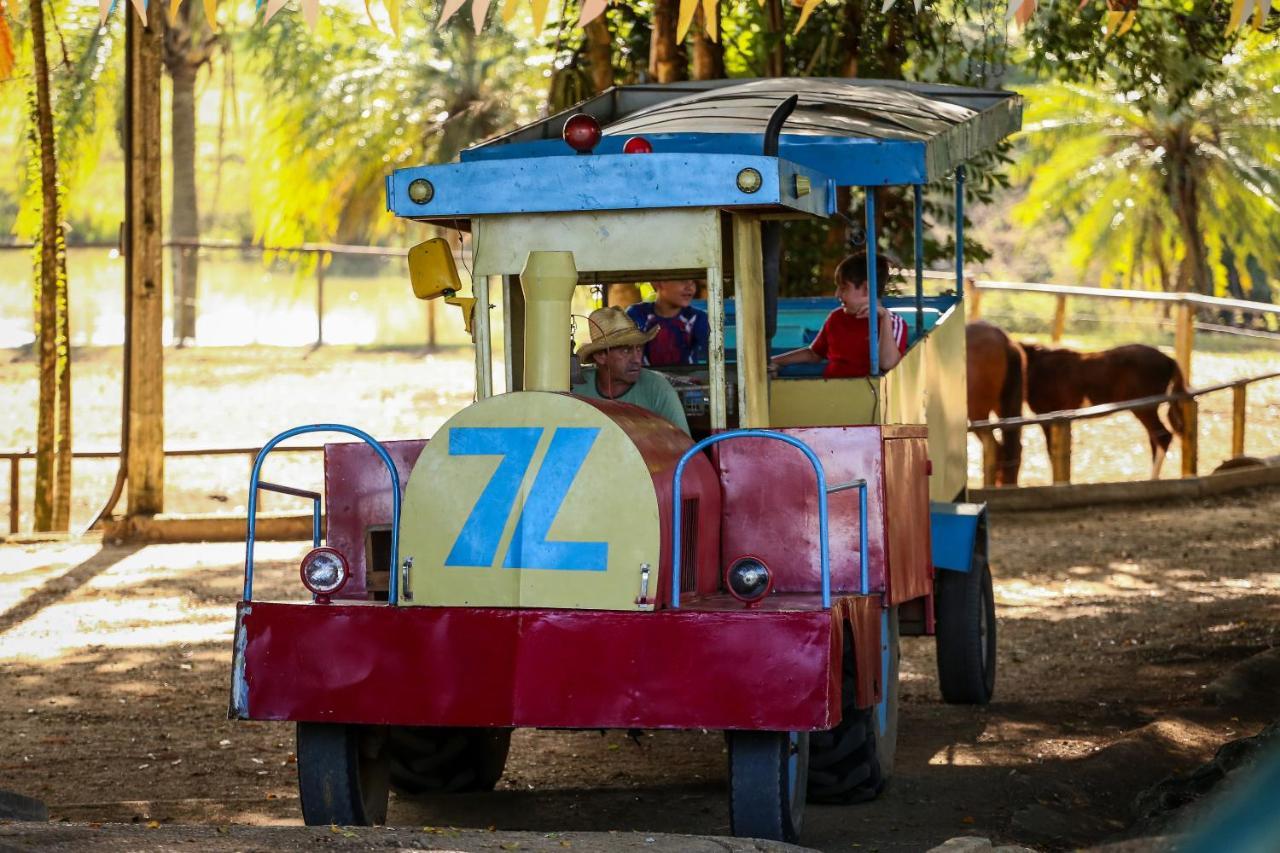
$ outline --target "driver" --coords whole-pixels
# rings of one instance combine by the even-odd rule
[[[673,388],[660,374],[641,368],[645,345],[659,333],[657,328],[641,332],[623,310],[616,307],[605,307],[593,311],[588,318],[590,342],[581,347],[578,354],[585,368],[583,381],[572,386],[572,392],[578,396],[619,401],[642,407],[666,419],[688,434],[690,430],[678,396]]]

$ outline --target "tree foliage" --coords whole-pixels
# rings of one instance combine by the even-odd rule
[[[1224,39],[1225,24],[1214,5],[1200,1],[1187,13],[1145,11],[1131,32],[1093,51],[1073,50],[1066,34],[1033,33],[1033,42],[1063,61],[1057,72],[1084,81],[1048,83],[1026,87],[1025,154],[1019,159],[1014,178],[1027,186],[1027,196],[1014,213],[1030,229],[1056,220],[1068,224],[1067,250],[1078,268],[1124,286],[1197,291],[1209,295],[1226,292],[1228,276],[1223,264],[1238,256],[1272,265],[1280,247],[1280,233],[1274,228],[1280,196],[1280,39],[1261,33]]]

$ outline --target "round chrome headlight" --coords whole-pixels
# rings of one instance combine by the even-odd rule
[[[411,181],[408,186],[407,191],[410,200],[419,205],[424,205],[430,202],[434,196],[434,187],[431,182],[422,178]]]
[[[737,188],[742,192],[748,194],[754,193],[760,189],[762,185],[762,177],[760,172],[754,168],[749,167],[743,169],[737,174],[736,181]]]
[[[326,547],[312,549],[302,560],[300,573],[302,582],[307,589],[317,596],[326,598],[340,590],[345,584],[349,576],[349,570],[345,559],[341,553],[335,549]]]
[[[756,557],[744,556],[735,560],[725,572],[725,584],[732,597],[749,604],[757,603],[766,596],[772,585],[772,575],[767,565]]]

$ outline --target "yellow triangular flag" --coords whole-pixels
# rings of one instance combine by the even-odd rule
[[[691,25],[694,16],[699,4],[699,0],[680,0],[679,12],[678,16],[676,41],[679,43],[683,42]]]
[[[287,4],[288,0],[267,0],[265,15],[263,21],[264,24],[268,23],[274,15],[280,11]]]
[[[384,0],[388,13],[389,21],[393,34],[398,38],[401,34],[402,23],[401,6],[400,0]]]
[[[132,0],[134,8],[135,8],[144,26],[146,25],[148,21],[146,7],[146,0]]]
[[[1108,11],[1105,16],[1104,27],[1104,33],[1106,37],[1122,35],[1131,29],[1136,19],[1136,11]]]
[[[301,4],[305,22],[310,29],[314,30],[318,22],[319,8],[319,0],[301,0]]]
[[[170,0],[168,12],[168,20],[170,24],[174,24],[176,22],[178,13],[182,0]]]
[[[594,20],[605,12],[607,5],[607,0],[585,0],[582,4],[578,26],[582,27]]]
[[[1252,10],[1252,0],[1233,0],[1231,16],[1228,25],[1228,31],[1233,31],[1239,27],[1243,21],[1249,17]]]
[[[814,10],[821,0],[805,0],[800,17],[792,34],[798,33],[808,20]],[[886,9],[891,5],[894,0],[887,0]]]
[[[466,0],[446,0],[437,26],[441,29],[460,9]]]
[[[535,36],[540,36],[545,24],[545,20],[547,9],[549,4],[549,0],[532,0],[532,4],[533,22],[535,30]]]
[[[717,13],[717,0],[702,0],[702,7],[705,30],[710,39],[714,42],[718,42],[719,36],[718,25],[719,17]]]
[[[484,25],[485,20],[491,0],[472,0],[472,4],[471,8],[475,34],[480,35]]]
[[[216,16],[217,0],[203,0],[203,5],[206,22],[212,32],[218,32],[218,26],[216,20]]]
[[[501,17],[504,24],[509,24],[514,18],[518,9],[519,0],[505,0],[501,13]]]

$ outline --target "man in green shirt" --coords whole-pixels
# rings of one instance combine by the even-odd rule
[[[605,307],[592,312],[588,319],[591,341],[580,348],[579,355],[584,365],[591,365],[584,372],[584,381],[573,386],[571,391],[579,396],[620,401],[642,407],[668,420],[688,434],[689,429],[683,409],[674,388],[659,374],[642,368],[644,345],[658,333],[657,327],[647,332],[639,330],[625,312],[615,307]]]

